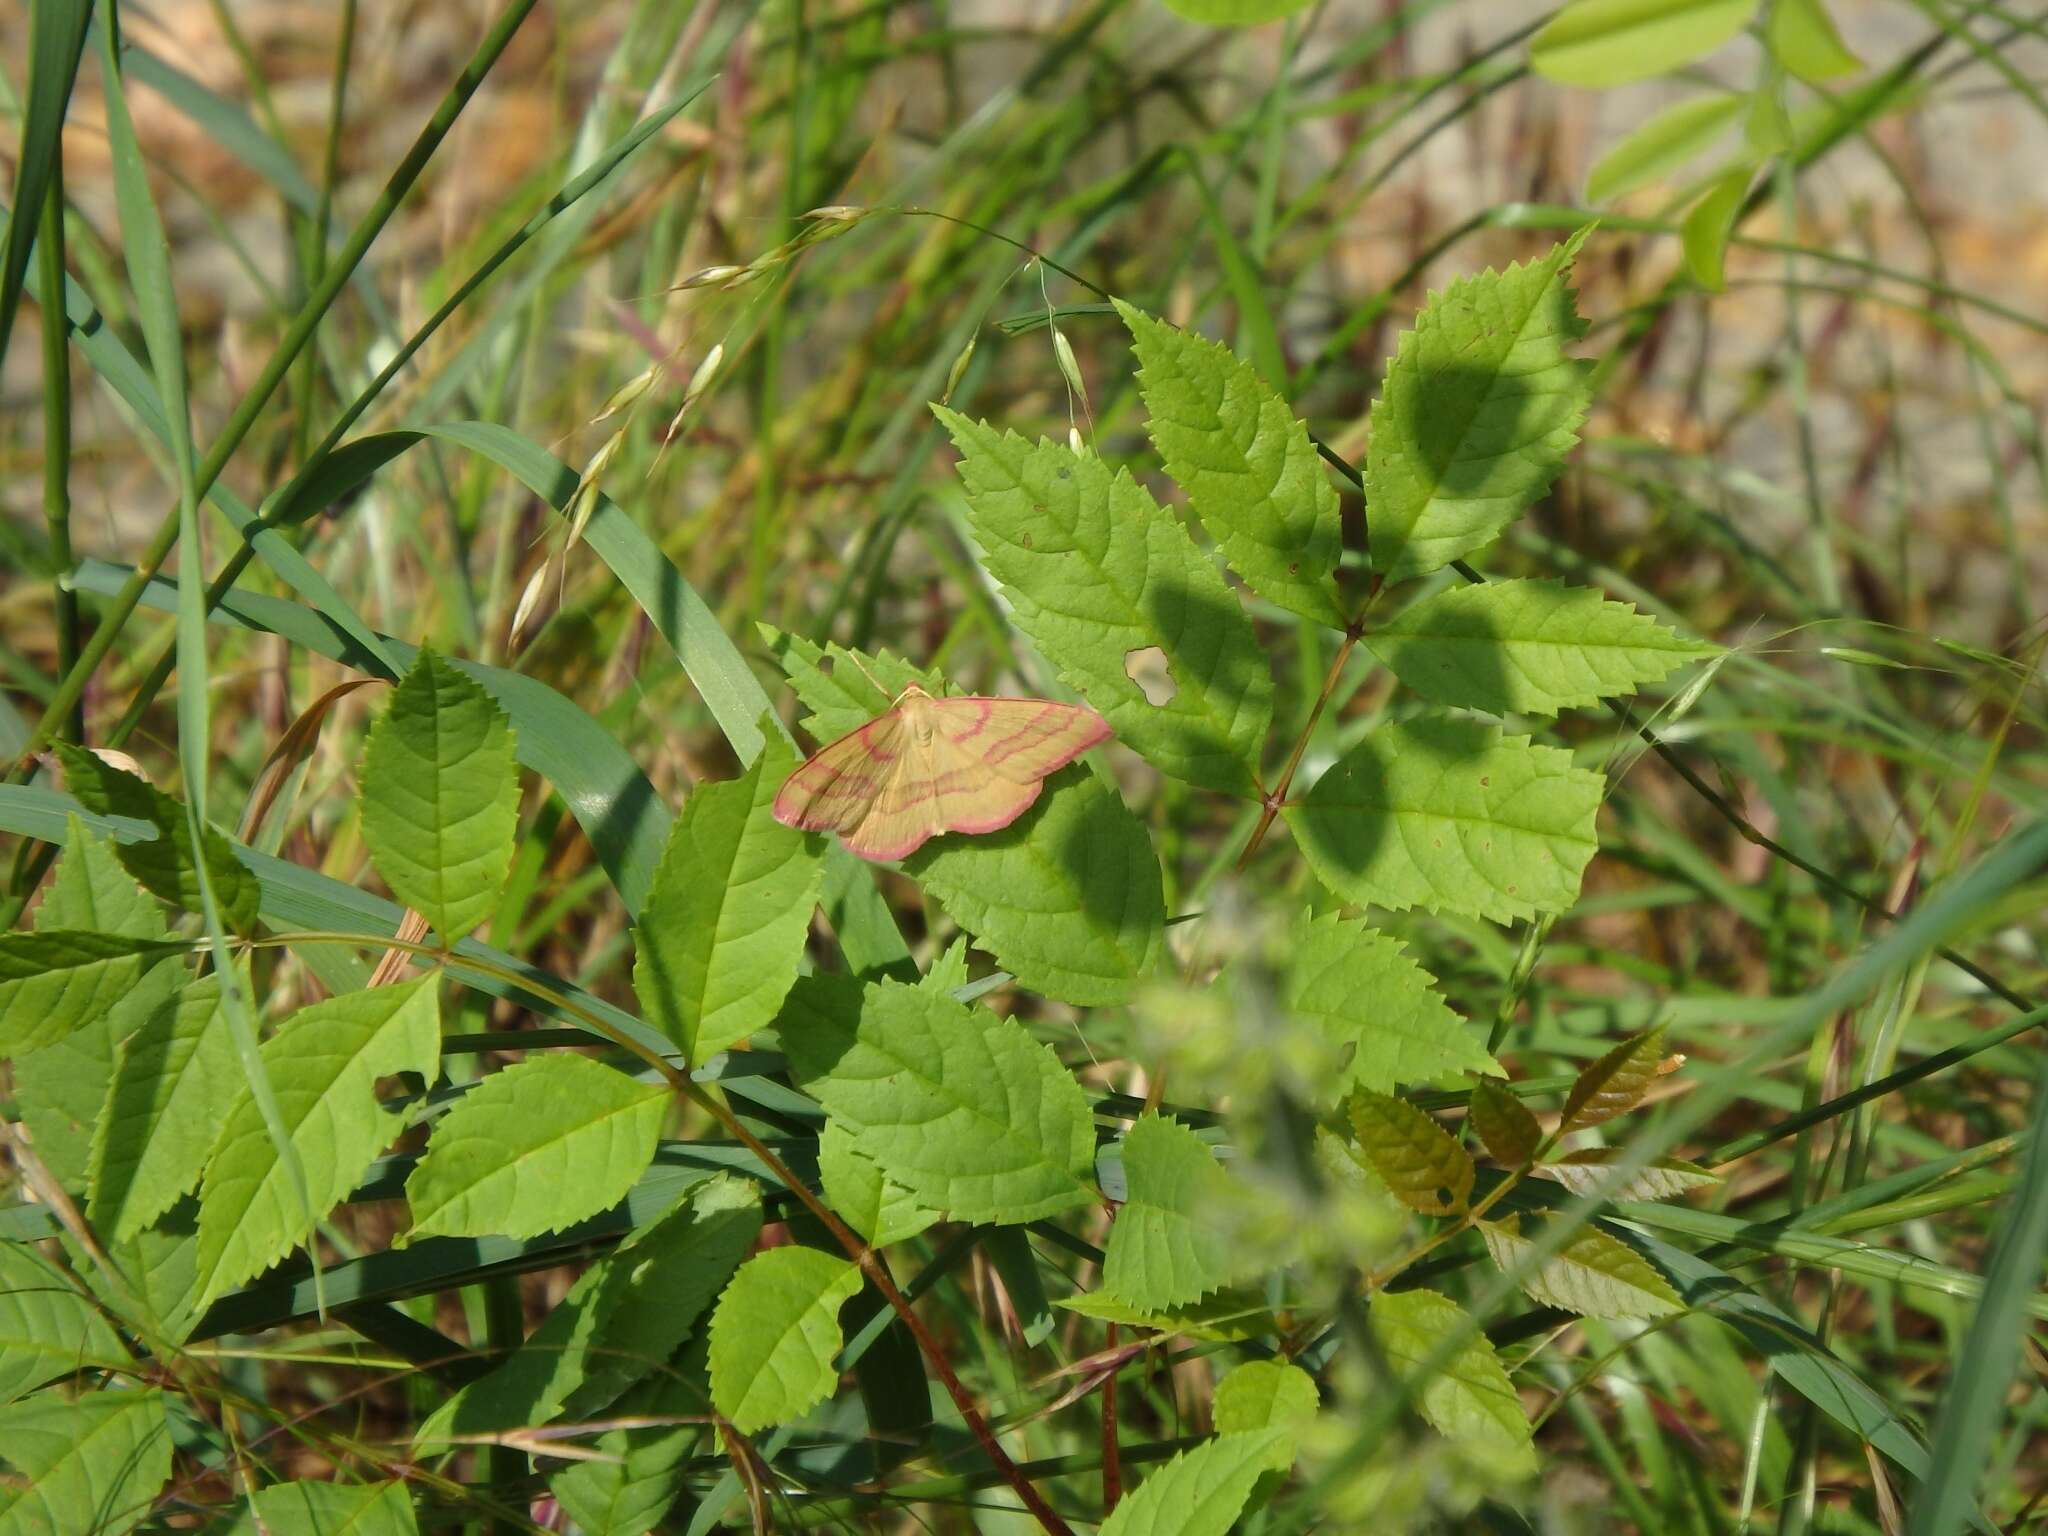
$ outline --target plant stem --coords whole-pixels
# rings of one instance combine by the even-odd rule
[[[1308,744],[1333,693],[1350,656],[1364,631],[1363,620],[1352,620],[1326,673],[1314,703],[1274,789],[1266,794],[1260,816],[1235,866],[1241,872],[1256,851],[1290,790]]]
[[[77,664],[80,651],[80,613],[78,597],[67,581],[73,561],[70,528],[71,391],[68,336],[64,304],[63,175],[61,153],[54,158],[40,216],[37,250],[41,318],[44,412],[44,508],[54,580],[53,600],[58,674],[67,676]],[[57,719],[57,733],[74,742],[83,742],[84,714],[81,698]]]
[[[485,37],[297,315],[195,472],[194,497],[203,499],[243,441],[319,323],[406,196],[537,0],[511,0]],[[159,528],[131,576],[110,601],[100,625],[60,684],[9,777],[19,780],[81,698],[91,676],[109,652],[178,539],[178,518],[174,508]],[[44,299],[62,310],[62,291]]]

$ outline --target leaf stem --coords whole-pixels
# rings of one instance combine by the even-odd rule
[[[1285,802],[1310,740],[1334,692],[1349,658],[1365,631],[1363,619],[1354,619],[1346,628],[1343,639],[1326,673],[1313,706],[1274,788],[1265,795],[1260,817],[1237,861],[1236,869],[1243,870],[1260,845],[1273,820]]]

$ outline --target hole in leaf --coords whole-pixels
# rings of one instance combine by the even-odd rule
[[[820,657],[816,663],[816,669],[821,675],[829,677],[833,674],[836,664],[836,658],[829,654]]]
[[[1154,646],[1135,649],[1127,653],[1125,660],[1125,674],[1141,691],[1149,704],[1158,707],[1171,703],[1177,693],[1177,684],[1171,673],[1165,654],[1161,648]]]

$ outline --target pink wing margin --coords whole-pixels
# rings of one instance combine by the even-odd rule
[[[773,817],[783,824],[805,831],[842,831],[855,826],[873,804],[897,755],[886,746],[900,720],[893,710],[877,717],[820,749],[787,777],[772,806]]]
[[[976,759],[995,776],[1015,784],[1033,784],[1070,763],[1113,734],[1108,721],[1088,707],[1042,700],[972,696],[933,699],[927,707],[953,748]]]

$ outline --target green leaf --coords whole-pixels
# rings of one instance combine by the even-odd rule
[[[1114,302],[1133,338],[1141,368],[1137,378],[1148,415],[1147,429],[1172,477],[1188,495],[1190,506],[1230,564],[1253,591],[1282,607],[1335,629],[1347,622],[1333,579],[1342,545],[1338,501],[1303,424],[1253,366],[1222,346],[1160,321],[1121,301]]]
[[[0,1456],[25,1482],[0,1478],[0,1536],[66,1536],[70,1533],[121,1536],[147,1515],[157,1494],[170,1478],[172,1449],[162,1392],[119,1389],[89,1393],[72,1402],[46,1393],[0,1408]]]
[[[1638,684],[1658,681],[1681,664],[1713,654],[1715,649],[1686,639],[1626,603],[1603,600],[1596,590],[1541,579],[1517,579],[1454,587],[1414,605],[1366,637],[1366,644],[1402,681],[1424,697],[1441,704],[1499,714],[1515,712],[1555,715],[1559,710],[1634,691]]]
[[[1301,804],[1284,812],[1315,873],[1331,891],[1348,901],[1400,909],[1416,906],[1502,922],[1566,908],[1575,900],[1583,870],[1598,846],[1594,822],[1605,784],[1599,775],[1573,766],[1570,755],[1465,719],[1422,718],[1379,727],[1324,774]]]
[[[15,1102],[43,1163],[64,1188],[83,1197],[90,1180],[94,1141],[114,1074],[119,1046],[156,1008],[173,999],[188,975],[182,956],[159,959],[123,997],[63,1038],[14,1061]],[[199,1165],[195,1156],[189,1171],[196,1180]]]
[[[527,1341],[486,1376],[465,1387],[433,1413],[414,1438],[421,1447],[466,1435],[485,1435],[604,1411],[624,1390],[651,1373],[657,1376],[754,1244],[763,1223],[759,1189],[752,1181],[722,1174],[696,1185],[685,1199],[631,1235],[616,1250],[585,1271]]]
[[[1035,804],[1009,826],[988,835],[930,841],[904,861],[904,870],[1023,987],[1079,1007],[1127,1002],[1156,968],[1164,951],[1164,899],[1160,867],[1147,832],[1120,797],[1082,765],[1055,774]]]
[[[689,1352],[701,1358],[654,1373],[615,1405],[612,1418],[657,1420],[612,1429],[597,1438],[593,1446],[600,1459],[576,1462],[549,1478],[549,1491],[581,1529],[609,1536],[643,1536],[662,1522],[687,1486],[688,1459],[704,1445],[710,1432],[711,1402],[700,1351],[694,1344]],[[683,1418],[697,1422],[657,1422]]]
[[[1603,88],[1666,73],[1718,49],[1741,31],[1755,10],[1756,0],[1576,0],[1562,9],[1531,39],[1531,64],[1541,74],[1567,85]]]
[[[1677,170],[1710,147],[1745,113],[1747,98],[1737,94],[1718,92],[1686,99],[1658,113],[1628,135],[1594,165],[1587,179],[1586,198],[1591,204],[1616,200]]]
[[[1196,1133],[1180,1122],[1154,1113],[1141,1117],[1123,1138],[1122,1155],[1127,1187],[1126,1203],[1118,1210],[1103,1263],[1102,1284],[1112,1295],[1142,1310],[1157,1312],[1197,1302],[1222,1287],[1240,1267],[1231,1232],[1218,1219],[1230,1210],[1234,1196],[1229,1179]]]
[[[119,1339],[88,1296],[28,1243],[0,1242],[0,1404],[10,1403],[43,1384],[82,1369],[122,1369],[132,1364]]]
[[[1630,1037],[1581,1071],[1567,1097],[1558,1132],[1559,1137],[1604,1123],[1635,1108],[1659,1072],[1662,1057],[1663,1031],[1649,1030]]]
[[[1424,574],[1483,546],[1549,488],[1573,447],[1591,395],[1586,368],[1563,350],[1585,333],[1565,274],[1586,236],[1582,231],[1538,261],[1461,278],[1425,303],[1411,330],[1402,336],[1370,415],[1371,435],[1364,475],[1373,568],[1389,581]]]
[[[772,816],[773,800],[797,760],[785,741],[774,736],[739,779],[699,785],[676,822],[635,935],[634,985],[646,1018],[680,1046],[686,1062],[697,1065],[772,1021],[800,967],[823,872],[818,841],[779,823]]]
[[[1133,1306],[1101,1290],[1060,1299],[1055,1305],[1096,1321],[1215,1342],[1237,1342],[1270,1334],[1278,1327],[1272,1313],[1257,1296],[1241,1290],[1222,1292],[1194,1305],[1157,1311]]]
[[[206,1157],[242,1091],[238,1056],[216,976],[207,976],[157,1000],[119,1049],[93,1137],[90,1214],[95,1224],[122,1241],[145,1229],[198,1184]]]
[[[1415,1382],[1416,1374],[1431,1366],[1444,1339],[1471,1326],[1469,1318],[1455,1302],[1433,1291],[1418,1288],[1377,1294],[1372,1300],[1369,1321],[1386,1359],[1411,1379],[1422,1416],[1445,1437],[1518,1471],[1534,1467],[1531,1430],[1519,1399],[1488,1338],[1475,1329],[1450,1360],[1434,1366],[1427,1377]]]
[[[23,1056],[46,1047],[99,1018],[135,987],[149,964],[181,946],[161,940],[101,932],[51,929],[0,934],[0,1059]]]
[[[1468,1118],[1473,1130],[1492,1159],[1510,1168],[1526,1167],[1534,1157],[1544,1138],[1539,1122],[1517,1096],[1497,1084],[1482,1081],[1475,1086],[1468,1104]]]
[[[197,1199],[186,1198],[154,1225],[123,1242],[103,1235],[103,1246],[129,1284],[118,1288],[67,1235],[63,1243],[74,1273],[90,1285],[107,1311],[142,1332],[153,1333],[175,1343],[187,1339],[201,1315],[197,1268]]]
[[[1857,72],[1864,67],[1861,61],[1844,43],[1822,0],[1772,0],[1763,37],[1772,56],[1790,73],[1809,82],[1823,82]]]
[[[269,1536],[413,1536],[418,1529],[407,1484],[401,1479],[364,1483],[298,1481],[276,1484],[256,1492],[252,1498],[256,1520],[246,1510],[231,1528],[230,1536],[255,1536],[259,1530]]]
[[[423,649],[369,736],[362,765],[361,824],[369,854],[398,902],[419,912],[446,945],[470,932],[495,909],[512,861],[519,797],[513,736],[503,711],[478,684],[428,649]]]
[[[375,1090],[378,1078],[409,1071],[432,1083],[439,1075],[440,1025],[435,976],[336,997],[300,1010],[262,1047],[262,1057],[290,1142],[304,1171],[314,1221],[352,1192],[370,1162],[403,1128],[403,1116],[380,1107]],[[197,1264],[203,1306],[273,1264],[311,1235],[307,1217],[253,1097],[244,1091],[226,1118],[202,1184]]]
[[[1583,1315],[1607,1319],[1653,1319],[1684,1311],[1684,1304],[1664,1276],[1632,1248],[1595,1227],[1579,1229],[1558,1251],[1540,1260],[1518,1283],[1533,1301]],[[1521,1233],[1518,1216],[1478,1223],[1490,1255],[1503,1272],[1513,1274],[1534,1255],[1535,1242]]]
[[[1390,1192],[1412,1209],[1428,1214],[1450,1214],[1466,1210],[1476,1174],[1470,1154],[1424,1111],[1402,1099],[1362,1089],[1355,1092],[1350,1102],[1350,1117],[1357,1143]]]
[[[1737,217],[1746,201],[1755,172],[1754,164],[1745,160],[1717,176],[1688,214],[1682,227],[1681,240],[1688,267],[1697,283],[1716,293],[1724,288],[1724,259]]]
[[[831,1393],[839,1378],[833,1364],[842,1342],[838,1311],[861,1287],[861,1274],[854,1262],[804,1247],[787,1246],[759,1253],[742,1265],[718,1302],[709,1327],[711,1392],[716,1407],[742,1435],[792,1421]]]
[[[1282,1471],[1292,1464],[1299,1431],[1313,1421],[1321,1404],[1315,1380],[1299,1366],[1280,1360],[1249,1360],[1231,1369],[1216,1385],[1212,1403],[1212,1422],[1219,1436],[1271,1429],[1281,1430],[1285,1437],[1277,1448],[1273,1468]]]
[[[54,176],[61,173],[63,124],[92,15],[89,5],[39,8],[36,25],[30,29],[25,105],[21,110],[15,156],[16,170],[9,206],[22,216],[8,220],[4,242],[0,242],[0,355],[5,355],[36,238],[38,218]]]
[[[871,1245],[879,1249],[919,1234],[940,1218],[940,1213],[920,1204],[913,1195],[885,1175],[877,1164],[857,1151],[854,1134],[840,1121],[828,1119],[818,1139],[818,1162],[823,1191],[834,1210]]]
[[[66,788],[88,810],[100,816],[130,818],[146,823],[156,832],[153,840],[118,843],[116,856],[143,888],[190,913],[202,910],[190,817],[185,806],[143,779],[116,768],[83,749],[61,741],[53,747],[63,767]],[[208,826],[200,839],[208,882],[223,924],[238,935],[254,931],[261,892],[255,876],[240,862],[227,838]]]
[[[951,994],[969,984],[968,955],[968,940],[960,935],[932,961],[918,983],[927,990],[942,994]]]
[[[1252,26],[1288,16],[1304,8],[1311,0],[1166,0],[1167,7],[1189,20],[1207,25],[1230,26]]]
[[[1535,1170],[1541,1176],[1553,1179],[1578,1195],[1597,1195],[1609,1201],[1667,1200],[1678,1197],[1691,1190],[1720,1182],[1720,1176],[1696,1164],[1673,1158],[1659,1158],[1622,1179],[1608,1171],[1625,1156],[1626,1148],[1596,1147],[1574,1150]]]
[[[1286,1431],[1272,1429],[1247,1433],[1222,1435],[1178,1455],[1148,1476],[1136,1491],[1121,1501],[1099,1529],[1099,1536],[1226,1536],[1233,1528],[1261,1474],[1271,1467],[1288,1438]]]
[[[670,1102],[665,1083],[642,1081],[579,1054],[539,1053],[482,1079],[439,1121],[405,1188],[414,1223],[397,1241],[400,1246],[431,1235],[532,1237],[568,1227],[617,1204],[651,1163]]]
[[[1336,1049],[1347,1054],[1341,1073],[1324,1085],[1319,1102],[1333,1102],[1357,1085],[1385,1092],[1400,1083],[1431,1082],[1464,1072],[1501,1075],[1503,1070],[1435,990],[1432,977],[1409,957],[1403,944],[1359,920],[1328,914],[1300,918],[1292,936],[1283,1000],[1288,1010],[1314,1023]]]
[[[1098,456],[1041,440],[1037,445],[934,406],[959,449],[969,517],[989,569],[1012,602],[1016,622],[1074,688],[1112,724],[1122,742],[1168,775],[1230,794],[1256,794],[1255,770],[1271,716],[1272,677],[1252,627],[1212,564],[1201,556],[1182,527],[1124,471],[1112,472]],[[1155,706],[1129,674],[1132,658],[1152,650],[1163,656],[1174,688],[1170,698]]]
[[[961,1221],[1013,1224],[1039,1219],[1097,1199],[1089,1180],[1096,1145],[1086,1096],[1050,1049],[1033,1039],[1023,1025],[892,980],[863,986],[838,977],[811,977],[793,987],[780,1024],[785,1053],[798,1083],[854,1134],[854,1147],[923,1204]]]
[[[159,905],[141,889],[122,865],[116,843],[89,831],[75,814],[67,816],[63,850],[35,916],[35,929],[89,930],[148,939],[163,939],[169,934]]]
[[[958,693],[936,670],[919,668],[886,649],[869,653],[830,643],[821,648],[803,637],[761,623],[757,628],[807,712],[798,722],[821,745],[839,739],[889,708],[904,688],[914,683],[935,697]]]

